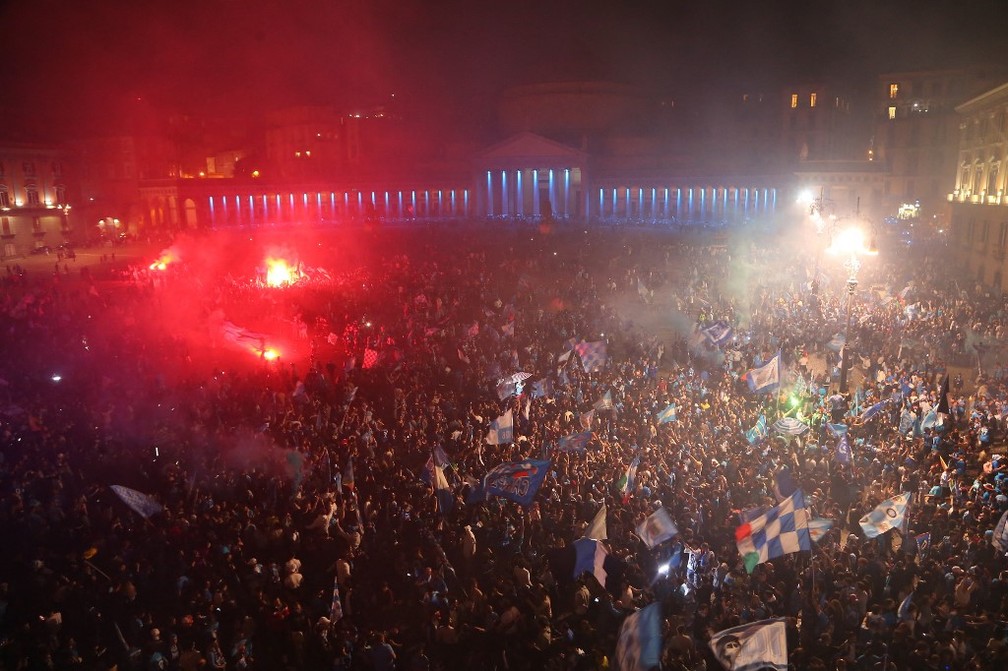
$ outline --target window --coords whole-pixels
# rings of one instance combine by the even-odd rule
[[[810,105],[811,109],[816,107],[817,97],[817,93],[813,92],[810,95]]]
[[[41,233],[43,232],[42,228],[41,219],[40,217],[33,217],[32,224],[32,229],[34,233]]]
[[[26,193],[26,204],[29,206],[35,206],[39,205],[39,197],[37,189],[33,186],[27,186],[25,191]]]
[[[794,92],[791,96],[791,102],[790,107],[793,109],[797,108],[798,104],[798,94]]]
[[[888,109],[888,120],[892,120],[896,119],[896,113],[897,109],[896,106],[889,106]]]
[[[24,161],[22,165],[24,174],[27,177],[34,177],[36,174],[36,169],[34,161]]]
[[[62,163],[58,161],[54,161],[52,164],[52,172],[54,176],[58,177],[62,176]]]
[[[889,83],[889,99],[896,99],[898,95],[899,91],[899,83]]]
[[[6,186],[0,186],[0,207],[6,208],[10,208],[10,200],[9,193]]]
[[[6,217],[0,217],[0,233],[5,236],[9,236],[12,235],[11,221],[10,217],[4,216]]]
[[[54,188],[56,199],[56,203],[59,205],[66,204],[66,187],[63,185],[56,185]]]

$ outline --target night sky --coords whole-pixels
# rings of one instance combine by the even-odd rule
[[[740,1],[736,0],[605,2],[594,0],[246,0],[6,0],[0,7],[6,38],[0,42],[0,60],[5,74],[1,104],[9,130],[17,119],[67,129],[110,116],[131,103],[198,113],[243,115],[251,109],[299,104],[333,104],[342,108],[381,103],[395,93],[398,99],[448,116],[489,109],[500,90],[512,84],[578,79],[605,79],[639,84],[663,95],[684,98],[703,88],[729,87],[774,90],[776,82],[842,77],[862,83],[885,71],[953,66],[977,61],[1008,62],[1008,30],[1001,27],[1003,1],[978,0],[962,3],[921,0]]]

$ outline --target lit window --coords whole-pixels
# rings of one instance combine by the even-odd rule
[[[897,108],[894,106],[889,106],[888,109],[888,119],[893,121],[896,117],[896,112]]]
[[[798,104],[798,94],[794,92],[791,96],[791,108],[793,109],[797,108]]]
[[[899,83],[890,83],[889,88],[889,96],[891,100],[897,98],[899,91]]]
[[[816,107],[817,98],[817,94],[814,92],[810,94],[810,105],[811,109]]]
[[[35,206],[39,205],[39,195],[37,190],[33,187],[26,187],[26,201],[29,206]]]
[[[0,189],[0,207],[6,208],[10,208],[10,196],[5,186]]]

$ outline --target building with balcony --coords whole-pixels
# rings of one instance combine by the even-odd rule
[[[950,240],[960,263],[978,283],[989,286],[1000,292],[1005,290],[1006,252],[1008,248],[1008,174],[1008,82],[963,103],[955,108],[959,118],[958,137],[958,162],[950,167],[954,171],[954,189],[946,197],[951,207]]]
[[[1003,81],[989,68],[965,68],[881,74],[876,83],[872,159],[885,167],[885,182],[882,203],[886,216],[900,218],[940,228],[947,223],[948,211],[946,196],[959,149],[959,116],[956,112],[956,106]]]
[[[3,259],[16,258],[46,247],[54,248],[60,244],[72,242],[77,214],[74,210],[78,185],[71,178],[65,153],[58,149],[27,144],[0,144],[0,255]]]

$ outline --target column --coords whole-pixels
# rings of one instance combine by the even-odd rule
[[[516,170],[516,214],[519,219],[524,218],[523,188],[522,179],[522,170]]]
[[[540,203],[539,201],[540,197],[539,182],[538,169],[533,169],[532,173],[533,177],[533,184],[532,188],[533,196],[533,217],[536,218],[540,217]]]

